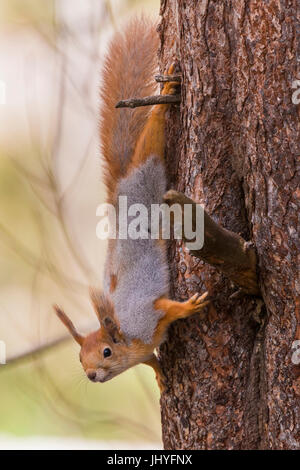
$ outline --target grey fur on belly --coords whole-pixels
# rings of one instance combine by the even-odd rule
[[[157,241],[150,238],[133,240],[129,238],[125,240],[117,239],[110,245],[114,252],[109,255],[114,262],[107,266],[105,275],[106,279],[105,285],[107,290],[109,285],[107,281],[113,273],[117,275],[117,285],[115,291],[110,295],[115,306],[115,313],[119,320],[121,329],[128,339],[138,338],[145,343],[151,343],[158,321],[162,317],[162,312],[154,310],[153,304],[156,299],[169,294],[169,271],[167,262],[166,251]],[[139,203],[147,207],[150,215],[151,204],[161,204],[163,195],[166,189],[165,169],[159,158],[153,156],[127,176],[120,181],[118,191],[118,196],[127,196],[128,208],[133,204]],[[128,217],[128,223],[134,217]]]

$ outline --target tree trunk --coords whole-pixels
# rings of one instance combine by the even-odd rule
[[[299,219],[300,182],[299,167],[299,105],[293,103],[293,83],[297,78],[297,51],[299,47],[299,33],[296,29],[298,0],[221,0],[214,2],[207,0],[161,0],[161,22],[159,28],[161,47],[159,54],[162,72],[175,58],[181,67],[182,79],[182,104],[170,112],[167,127],[168,139],[167,158],[171,187],[204,204],[207,211],[218,224],[252,242],[257,252],[259,284],[262,298],[245,294],[231,297],[237,287],[215,268],[190,255],[182,242],[174,242],[170,250],[173,296],[181,301],[199,291],[208,290],[213,300],[205,316],[179,321],[170,328],[168,340],[159,352],[169,387],[161,398],[162,430],[165,449],[300,449],[300,398],[299,357],[292,348],[300,338]]]

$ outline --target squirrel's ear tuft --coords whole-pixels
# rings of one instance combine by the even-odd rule
[[[114,307],[112,302],[101,290],[94,288],[90,288],[90,295],[93,306],[102,328],[106,330],[109,335],[114,343],[124,342],[125,340],[120,330],[119,324],[114,314]]]
[[[82,345],[84,338],[84,337],[79,334],[74,326],[72,322],[65,313],[58,305],[54,305],[53,307],[58,317],[67,328],[68,329],[70,333],[79,345]]]
[[[110,298],[103,293],[100,289],[94,288],[90,288],[89,293],[90,291],[90,296],[94,310],[99,320],[100,324],[103,324],[104,319],[108,317],[112,319],[113,320],[115,320],[114,315],[114,307],[112,302]]]
[[[110,336],[113,342],[116,343],[124,342],[124,338],[121,332],[120,331],[119,327],[112,318],[108,317],[106,317],[103,322],[102,325]]]
[[[106,315],[105,312],[105,306],[106,308],[105,301],[105,297],[101,290],[96,288],[90,288],[89,291],[93,307],[101,325]]]

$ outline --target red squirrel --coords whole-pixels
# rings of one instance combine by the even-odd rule
[[[103,290],[90,289],[91,300],[100,323],[98,330],[84,337],[79,334],[70,320],[60,307],[55,306],[56,313],[80,346],[80,360],[88,378],[94,382],[105,382],[126,370],[140,363],[148,364],[154,369],[160,390],[164,390],[164,377],[154,351],[165,341],[168,326],[174,321],[194,315],[208,304],[207,293],[195,295],[183,303],[169,299],[169,276],[166,241],[151,239],[109,239],[104,275]],[[155,203],[161,204],[166,188],[164,152],[165,142],[165,116],[170,104],[155,105],[149,114],[145,107],[134,109],[116,109],[115,105],[119,100],[130,97],[142,97],[153,95],[155,90],[154,76],[157,66],[156,55],[158,40],[155,25],[148,20],[142,18],[132,20],[123,31],[116,34],[109,47],[104,66],[101,91],[102,105],[100,123],[100,136],[104,166],[104,179],[107,191],[107,202],[115,206],[118,212],[118,199],[120,195],[127,196],[128,204],[141,203],[148,207]],[[177,92],[178,83],[166,81],[161,94],[173,94]],[[173,64],[168,71],[171,75],[175,70]]]

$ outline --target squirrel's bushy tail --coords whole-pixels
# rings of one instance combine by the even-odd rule
[[[134,109],[116,109],[115,105],[119,100],[135,97],[143,97],[155,94],[156,86],[154,76],[157,70],[157,59],[158,37],[155,23],[148,19],[141,17],[132,19],[122,32],[116,33],[109,47],[104,64],[101,89],[100,135],[101,143],[101,148],[104,161],[104,179],[108,192],[109,200],[113,196],[116,184],[125,174],[138,137],[145,124],[149,110],[146,106]]]

